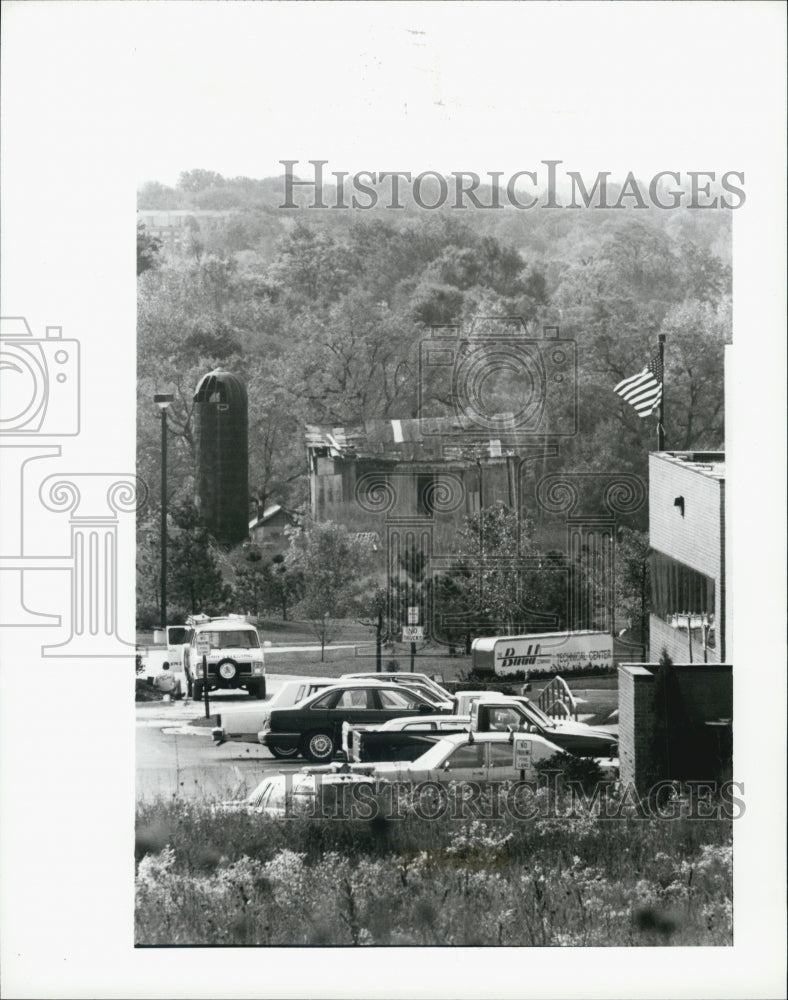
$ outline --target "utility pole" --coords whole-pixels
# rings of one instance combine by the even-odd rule
[[[663,452],[665,448],[664,411],[665,389],[664,364],[664,348],[666,337],[664,334],[659,334],[658,338],[659,342],[659,362],[662,385],[658,414],[658,451]]]

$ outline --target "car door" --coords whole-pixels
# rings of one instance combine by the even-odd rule
[[[484,781],[487,773],[486,758],[486,743],[475,741],[471,743],[464,743],[457,745],[444,760],[435,777],[440,781]]]
[[[520,771],[514,769],[514,745],[507,741],[488,743],[488,760],[487,775],[488,779],[493,781],[516,780],[520,779]],[[525,773],[526,780],[532,780],[535,774],[532,768]]]
[[[332,720],[337,741],[341,745],[343,722],[347,722],[351,725],[363,725],[381,721],[377,701],[374,696],[372,688],[349,687],[340,692],[329,714]]]

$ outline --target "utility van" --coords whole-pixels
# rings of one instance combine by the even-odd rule
[[[183,669],[186,676],[189,694],[196,700],[201,698],[206,684],[209,690],[226,689],[244,689],[252,696],[261,699],[266,697],[264,653],[257,629],[245,615],[232,615],[212,618],[206,615],[193,615],[186,618],[186,626],[190,631],[188,638],[184,634],[182,644],[172,648],[174,658],[182,650]],[[203,669],[203,654],[207,660],[207,677]]]

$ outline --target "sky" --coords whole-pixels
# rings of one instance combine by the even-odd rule
[[[539,4],[328,3],[172,4],[134,4],[135,100],[140,114],[136,165],[139,178],[173,184],[182,170],[198,166],[228,175],[265,176],[281,173],[280,159],[327,159],[331,169],[515,171],[550,157],[619,172],[665,169],[736,169],[735,156],[751,128],[758,129],[756,103],[731,133],[730,112],[748,89],[758,92],[760,72],[768,67],[753,51],[743,52],[737,21],[745,28],[757,19],[746,5],[733,5],[725,18],[716,17],[713,4],[683,4],[680,27],[663,5]],[[735,70],[746,61],[747,74]]]

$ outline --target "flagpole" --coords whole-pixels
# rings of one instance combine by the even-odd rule
[[[660,369],[662,373],[662,390],[660,398],[658,414],[658,424],[657,428],[658,434],[658,451],[663,452],[665,448],[664,413],[665,388],[664,369],[664,346],[666,338],[665,334],[659,334],[658,338],[659,342],[659,347]]]

